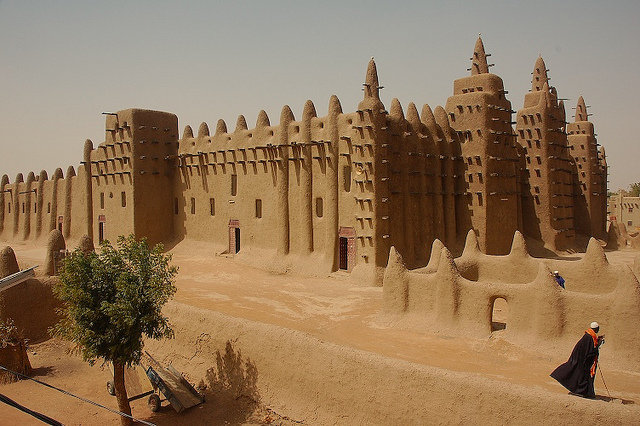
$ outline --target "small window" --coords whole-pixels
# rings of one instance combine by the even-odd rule
[[[100,193],[100,208],[103,209],[104,209],[105,203],[104,193]]]
[[[471,183],[473,182],[473,175],[470,173],[469,172],[468,178],[468,182]]]
[[[51,203],[49,202],[47,206],[47,213],[51,213]]]
[[[210,198],[210,214],[211,216],[215,216],[215,200],[214,198]]]
[[[255,202],[255,217],[258,218],[262,218],[262,200],[260,199],[256,199]]]
[[[121,203],[122,207],[126,207],[126,192],[122,191],[124,192],[121,192]]]
[[[195,198],[192,197],[191,200],[191,214],[195,214],[196,212],[196,202]]]
[[[632,225],[633,227],[633,221],[628,221],[627,224],[627,226],[631,227]]]
[[[233,174],[231,176],[231,196],[236,196],[237,194],[237,175]]]
[[[477,196],[478,194],[478,205],[481,206],[483,205],[483,197],[482,193],[478,193]]]
[[[23,201],[22,206],[22,212],[24,215],[25,211],[25,204]]]
[[[177,215],[179,214],[179,202],[178,198],[174,198],[174,214]]]
[[[317,217],[323,217],[323,198],[319,197],[317,198],[316,199],[316,213]]]
[[[34,213],[37,213],[37,203],[34,203]]]

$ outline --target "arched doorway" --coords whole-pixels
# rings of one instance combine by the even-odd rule
[[[491,326],[491,330],[492,332],[506,329],[507,325],[508,313],[508,304],[506,299],[502,297],[496,297],[493,301],[492,305]]]

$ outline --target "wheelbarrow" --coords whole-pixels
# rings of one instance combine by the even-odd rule
[[[168,401],[177,413],[204,402],[204,396],[197,392],[191,384],[183,378],[181,374],[170,365],[165,368],[146,351],[141,364],[134,367],[125,369],[125,384],[129,393],[130,385],[133,395],[127,399],[131,401],[148,396],[147,405],[152,412],[157,412],[161,407],[163,401]],[[111,395],[115,395],[115,389],[111,380],[107,384],[107,390]]]

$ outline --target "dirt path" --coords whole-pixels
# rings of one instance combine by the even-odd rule
[[[304,332],[321,340],[402,360],[510,383],[535,387],[556,394],[567,394],[566,390],[547,375],[568,357],[571,347],[561,354],[550,353],[543,347],[522,348],[514,346],[501,338],[501,332],[472,339],[451,338],[431,333],[427,330],[417,331],[387,326],[386,318],[380,316],[383,289],[355,286],[346,274],[337,273],[323,278],[273,274],[239,264],[231,258],[215,256],[213,247],[204,243],[185,241],[173,249],[173,261],[179,266],[177,302],[253,321],[271,324]],[[38,378],[115,409],[115,400],[104,391],[109,372],[88,366],[77,357],[66,355],[62,342],[51,340],[32,347],[29,356]],[[29,382],[0,386],[0,393],[68,424],[118,424],[112,413]],[[289,424],[288,420],[247,401],[240,400],[219,404],[206,404],[193,410],[189,424]],[[606,368],[606,346],[602,349],[601,362],[611,396],[640,404],[640,372],[625,372]],[[21,267],[37,264],[44,256],[43,249],[14,245]],[[29,424],[30,418],[7,406],[0,405],[0,419],[10,419],[9,424]],[[626,263],[632,265],[637,252],[621,251],[607,254],[611,263]],[[157,424],[174,424],[176,418],[170,409],[152,417]],[[148,414],[144,401],[134,401],[133,412]],[[596,382],[596,392],[601,395],[608,395],[599,376]]]

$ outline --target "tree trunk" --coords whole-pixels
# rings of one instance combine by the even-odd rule
[[[125,369],[124,365],[118,362],[113,362],[115,395],[117,400],[119,412],[120,411],[131,416],[131,409],[126,390],[124,379],[124,375]],[[129,426],[133,425],[133,419],[121,416],[121,424],[124,426]]]
[[[0,364],[11,370],[28,376],[32,374],[32,368],[28,356],[24,339],[20,339],[20,341],[14,343],[10,343],[5,347],[0,346]],[[0,384],[8,384],[19,380],[19,377],[3,370],[0,373]]]

